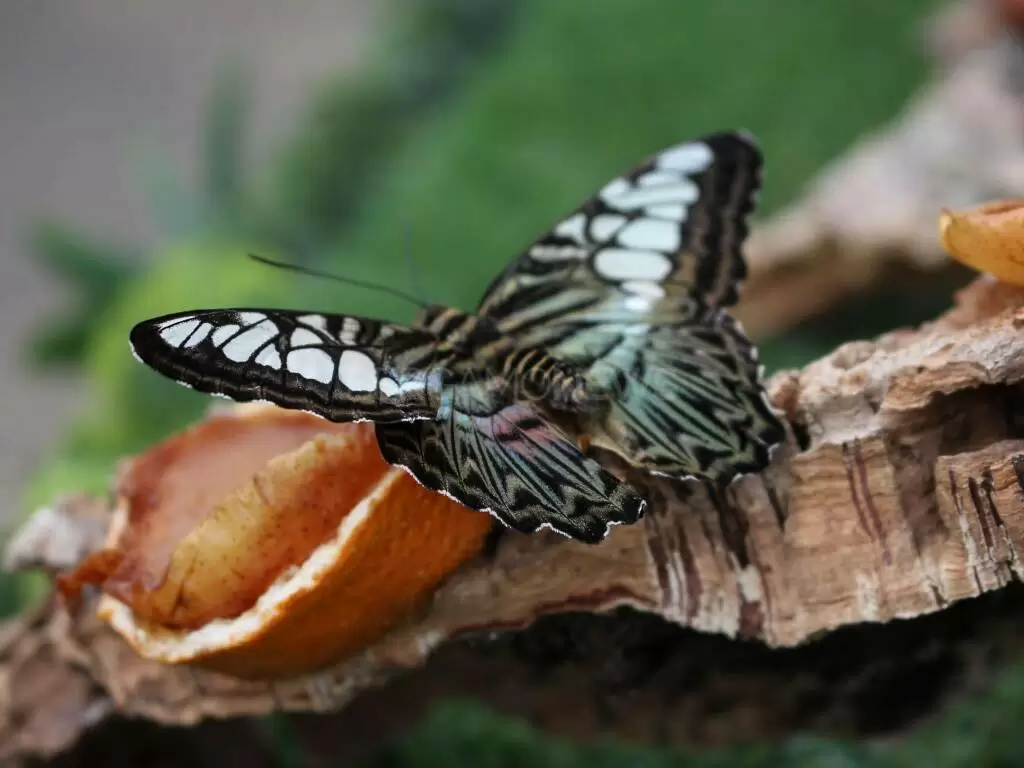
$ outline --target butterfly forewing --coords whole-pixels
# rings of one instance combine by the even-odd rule
[[[746,268],[741,248],[760,181],[762,159],[754,142],[742,133],[721,133],[671,147],[612,181],[538,240],[489,287],[479,312],[493,318],[500,329],[579,368],[594,391],[603,394],[610,407],[579,419],[586,433],[636,465],[652,471],[721,481],[765,466],[768,448],[780,441],[784,432],[780,420],[766,403],[753,348],[724,308],[735,302]]]
[[[359,317],[264,309],[213,309],[171,314],[138,324],[129,336],[134,354],[157,371],[200,391],[222,395],[238,401],[263,400],[288,408],[307,410],[333,421],[391,421],[433,417],[436,413],[445,358],[437,349],[437,339],[425,331]]]
[[[526,404],[513,404],[488,415],[471,415],[452,410],[442,421],[376,425],[378,439],[386,461],[408,469],[422,485],[445,494],[470,507],[490,512],[509,527],[529,533],[545,526],[570,537],[590,543],[602,540],[611,524],[636,522],[642,514],[644,502],[629,486],[620,482],[592,459],[585,457],[568,437]]]
[[[491,284],[480,303],[478,313],[497,317],[505,326],[518,325],[520,312],[535,318],[546,316],[537,307],[538,299],[550,306],[553,299],[566,299],[563,305],[595,303],[606,297],[608,290],[643,298],[673,296],[694,299],[708,308],[734,304],[747,270],[740,247],[747,234],[746,218],[752,209],[760,181],[762,157],[754,141],[742,133],[720,133],[671,147],[610,182],[536,241]],[[552,292],[552,283],[560,284],[560,292]]]

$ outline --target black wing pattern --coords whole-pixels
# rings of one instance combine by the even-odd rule
[[[598,443],[648,471],[720,481],[763,466],[770,447],[783,439],[783,426],[766,402],[754,350],[735,321],[724,311],[736,301],[746,267],[741,248],[760,181],[762,158],[753,140],[741,133],[720,133],[671,147],[614,180],[538,240],[489,287],[477,311],[493,319],[502,333],[516,336],[522,345],[540,348],[585,372],[590,387],[607,395],[608,408],[585,419],[581,426]]]
[[[262,309],[213,309],[175,313],[136,324],[129,337],[133,353],[143,362],[163,374],[199,391],[226,396],[237,401],[263,400],[288,408],[306,410],[337,422],[373,420],[384,422],[435,417],[440,399],[444,358],[437,350],[437,338],[425,331],[352,316]]]
[[[440,422],[423,421],[404,424],[377,424],[377,437],[386,461],[406,468],[423,486],[443,493],[472,508],[489,512],[509,527],[527,533],[546,527],[583,542],[596,543],[604,538],[611,524],[635,522],[641,517],[645,502],[627,485],[620,482],[592,459],[585,457],[566,435],[524,404],[512,404],[488,416],[475,416],[452,409]]]

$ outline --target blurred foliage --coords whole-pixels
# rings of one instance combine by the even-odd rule
[[[442,108],[448,96],[481,65],[482,57],[492,51],[510,30],[522,0],[420,0],[412,8],[394,7],[383,40],[375,47],[379,54],[364,76],[355,80],[345,77],[325,87],[322,97],[314,101],[302,119],[292,144],[283,152],[276,186],[275,211],[281,224],[278,240],[298,256],[327,245],[343,234],[352,215],[372,192],[391,154],[411,135],[422,119]]]
[[[75,311],[51,324],[34,342],[37,361],[81,365],[90,390],[89,407],[49,466],[34,479],[28,497],[30,507],[63,490],[105,487],[117,456],[140,448],[197,417],[210,399],[179,387],[134,362],[127,350],[127,330],[141,318],[186,307],[261,304],[344,311],[408,320],[413,310],[388,296],[323,281],[294,279],[248,261],[243,254],[256,251],[332,270],[348,277],[404,287],[410,282],[408,248],[424,269],[427,299],[469,309],[494,274],[527,243],[607,179],[658,148],[707,131],[743,126],[758,135],[768,161],[761,216],[794,197],[813,172],[864,133],[892,117],[925,76],[925,64],[915,45],[915,24],[936,0],[866,0],[820,3],[798,0],[719,0],[552,3],[535,0],[402,0],[382,46],[357,77],[341,76],[318,89],[274,163],[267,169],[249,169],[245,157],[250,89],[243,67],[229,68],[215,85],[207,108],[199,192],[192,194],[152,167],[153,204],[170,235],[152,254],[98,244],[60,223],[41,228],[33,250],[77,290]],[[542,736],[522,725],[458,703],[440,708],[405,739],[369,762],[369,766],[690,766],[988,766],[1024,764],[1024,746],[1014,738],[1013,718],[1024,710],[1024,672],[1015,671],[991,697],[960,708],[901,747],[889,750],[806,739],[695,756],[609,743],[580,749]],[[928,317],[949,299],[944,289],[911,302],[886,302],[878,312],[853,303],[831,321],[811,323],[763,349],[769,367],[800,364],[842,340]],[[283,729],[282,761],[292,764],[298,748]]]
[[[106,243],[96,242],[55,222],[45,222],[37,226],[31,237],[30,248],[49,271],[74,286],[76,295],[69,309],[57,317],[49,319],[36,332],[28,346],[30,364],[46,366],[80,359],[89,340],[95,333],[97,320],[113,301],[118,291],[140,270],[137,255]]]

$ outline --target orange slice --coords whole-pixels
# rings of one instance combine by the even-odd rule
[[[308,672],[361,650],[415,608],[460,564],[478,552],[492,524],[489,517],[425,489],[403,471],[383,462],[370,424],[331,424],[310,415],[261,405],[245,406],[210,418],[127,462],[117,485],[118,504],[106,549],[93,555],[59,582],[70,597],[85,583],[98,584],[103,592],[98,613],[144,657],[167,663],[191,663],[246,678],[287,677]]]
[[[956,213],[944,208],[939,221],[939,229],[944,248],[957,260],[982,272],[988,272],[1004,282],[1024,287],[1024,199],[1012,199],[992,202]]]

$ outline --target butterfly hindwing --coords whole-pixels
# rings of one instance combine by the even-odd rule
[[[573,442],[560,430],[527,405],[514,403],[488,415],[471,415],[453,409],[442,420],[376,425],[378,441],[387,462],[405,467],[423,486],[443,493],[472,508],[488,511],[509,527],[528,533],[546,526],[575,539],[592,543],[602,540],[611,524],[636,522],[642,514],[644,501],[627,485],[620,482],[593,460],[583,455]]]
[[[333,421],[388,421],[430,417],[436,414],[443,358],[436,353],[437,339],[425,331],[353,316],[262,309],[217,309],[189,311],[151,319],[135,326],[129,337],[134,354],[150,367],[199,391],[222,395],[237,401],[264,400],[285,407],[309,411]]]
[[[781,422],[769,405],[760,383],[755,353],[730,316],[717,311],[683,326],[658,328],[643,336],[625,338],[615,353],[603,358],[591,368],[591,376],[604,381],[619,381],[623,386],[610,401],[608,410],[583,425],[597,444],[618,452],[649,471],[676,476],[693,476],[717,481],[730,479],[736,474],[761,470],[769,460],[769,449],[785,437]]]

